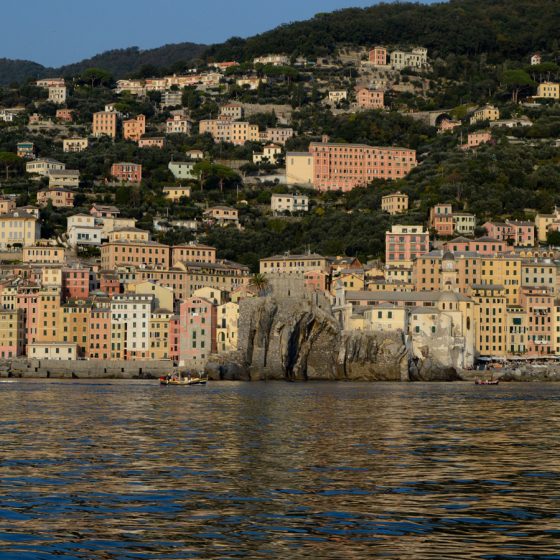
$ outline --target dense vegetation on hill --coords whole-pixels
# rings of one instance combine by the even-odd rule
[[[182,69],[188,62],[202,55],[207,46],[187,42],[178,44],[167,45],[154,49],[142,50],[137,47],[122,49],[111,50],[73,64],[66,65],[58,68],[48,68],[34,62],[3,59],[0,59],[0,85],[5,85],[15,82],[20,82],[33,78],[33,79],[50,76],[61,76],[72,77],[80,74],[85,70],[92,67],[101,68],[107,71],[115,78],[121,78],[138,72],[142,69],[151,67],[156,69],[160,67]]]
[[[309,20],[281,26],[275,29],[248,39],[233,38],[223,44],[211,47],[207,54],[218,59],[248,60],[257,55],[271,53],[285,53],[294,55],[317,56],[332,54],[338,44],[360,45],[385,44],[419,44],[428,48],[432,57],[445,57],[450,54],[473,56],[486,53],[491,61],[500,62],[509,58],[522,58],[534,50],[559,51],[558,30],[560,26],[560,12],[557,0],[450,0],[450,2],[427,5],[416,3],[385,3],[363,9],[348,9],[317,15]]]
[[[0,85],[7,85],[11,83],[20,83],[32,78],[38,78],[43,76],[46,70],[44,66],[34,62],[25,60],[17,60],[2,58],[0,58]]]
[[[484,53],[485,61],[495,64],[525,58],[533,50],[544,50],[560,57],[558,33],[560,26],[560,13],[557,0],[450,0],[449,2],[428,5],[417,3],[384,3],[363,9],[354,8],[318,14],[310,20],[282,25],[272,30],[247,39],[234,37],[223,43],[209,47],[191,43],[172,44],[149,50],[141,50],[136,47],[108,51],[77,63],[57,68],[46,68],[35,62],[0,59],[0,85],[33,78],[56,75],[73,76],[90,67],[104,68],[117,78],[138,73],[143,67],[162,68],[180,67],[198,58],[213,60],[251,60],[254,56],[272,53],[285,53],[295,57],[301,55],[310,57],[332,55],[340,44],[360,46],[378,44],[422,45],[429,49],[431,58],[464,57],[476,57]]]

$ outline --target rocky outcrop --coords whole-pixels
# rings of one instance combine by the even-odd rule
[[[244,299],[240,305],[238,351],[227,355],[213,356],[208,363],[206,369],[210,379],[219,380],[326,380],[379,381],[451,380],[458,378],[454,368],[439,362],[427,350],[424,359],[414,358],[408,348],[402,332],[398,331],[384,332],[342,331],[334,316],[327,300],[319,296],[307,297],[268,297]]]

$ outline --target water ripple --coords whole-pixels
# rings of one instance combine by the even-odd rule
[[[216,384],[195,388],[162,388],[150,382],[67,382],[30,381],[0,384],[0,559],[184,559],[281,558],[510,559],[560,559],[560,413],[560,386],[534,384],[504,384],[492,392],[466,384]]]

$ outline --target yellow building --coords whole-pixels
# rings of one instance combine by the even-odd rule
[[[145,295],[153,295],[155,308],[161,309],[171,312],[174,308],[174,292],[173,288],[164,285],[157,282],[151,281],[140,281],[133,283],[127,285],[127,290],[133,293]]]
[[[209,133],[216,142],[229,142],[238,145],[242,145],[249,141],[255,142],[259,142],[259,129],[258,125],[247,122],[239,121],[235,121],[227,119],[216,119],[212,120],[200,120],[199,127],[200,134]]]
[[[560,229],[560,211],[555,207],[553,214],[537,214],[535,221],[535,226],[537,230],[538,241],[544,244],[547,240],[547,235],[550,229]]]
[[[19,356],[24,353],[25,343],[25,331],[24,312],[20,309],[4,309],[0,311],[0,358],[10,358]]]
[[[503,289],[503,294],[508,305],[520,305],[520,294],[522,282],[522,260],[520,257],[498,256],[485,256],[481,258],[480,283],[484,285],[489,284],[500,285]]]
[[[328,259],[318,254],[308,254],[304,255],[279,255],[266,258],[260,259],[260,273],[265,274],[302,274],[309,271],[320,270],[325,272],[329,272],[330,268]]]
[[[178,201],[182,198],[190,198],[191,194],[191,188],[183,186],[168,186],[163,188],[163,193],[165,198],[174,202]]]
[[[61,306],[59,317],[59,333],[58,340],[67,343],[72,343],[77,345],[78,356],[85,356],[85,350],[88,345],[89,325],[89,321],[91,305],[89,305],[84,302],[75,301],[71,301]]]
[[[78,356],[78,348],[76,344],[59,342],[36,342],[29,345],[27,355],[30,358],[41,360],[76,360]]]
[[[559,279],[558,270],[556,264],[548,259],[532,259],[526,260],[522,263],[522,274],[521,285],[524,287],[540,287],[548,289],[554,295],[558,293],[558,285]]]
[[[313,155],[307,152],[290,152],[286,154],[286,183],[289,185],[295,185],[312,186],[314,177],[314,160]]]
[[[490,121],[494,121],[499,120],[500,116],[499,109],[492,105],[487,105],[483,107],[476,110],[471,117],[470,122],[472,125],[479,122]]]
[[[363,272],[363,270],[361,274],[348,271],[341,273],[333,284],[333,288],[340,281],[346,290],[365,290],[365,282]]]
[[[63,264],[65,261],[65,249],[62,247],[50,246],[32,245],[34,246],[24,247],[22,259],[24,263],[47,264]]]
[[[39,343],[60,341],[59,330],[59,317],[61,305],[61,292],[56,288],[44,288],[37,293],[37,319],[36,342]]]
[[[506,310],[506,326],[507,340],[506,347],[509,355],[523,355],[527,350],[529,324],[526,310],[520,306],[508,306]]]
[[[506,297],[504,287],[500,285],[492,284],[480,284],[471,286],[471,292],[470,297],[475,302],[476,346],[478,354],[482,356],[505,357],[507,353],[507,344]]]
[[[232,302],[228,302],[217,307],[217,325],[216,332],[217,350],[218,354],[237,350],[238,338],[239,304]]]
[[[218,289],[208,286],[204,286],[206,287],[199,288],[193,291],[192,297],[201,298],[207,299],[207,300],[212,302],[215,305],[220,305],[225,303],[225,293]]]
[[[146,242],[150,240],[150,232],[146,230],[142,230],[134,227],[128,227],[114,230],[109,233],[108,238],[110,243],[118,241],[119,242],[125,242],[130,241],[139,242]]]
[[[62,289],[62,268],[55,266],[50,267],[44,266],[41,269],[41,283],[42,287],[49,288]]]
[[[165,360],[170,358],[170,321],[173,315],[172,311],[157,309],[151,314],[150,323],[150,329],[149,333],[150,337],[150,356],[152,360]]]
[[[16,210],[10,213],[0,215],[0,248],[7,248],[8,245],[20,245],[24,247],[34,245],[40,237],[40,225],[37,218],[33,215],[26,212]]]
[[[553,99],[560,99],[560,83],[550,82],[544,82],[539,84],[537,88],[537,98]]]
[[[397,191],[397,192],[386,195],[382,197],[381,202],[381,209],[391,215],[401,214],[407,211],[409,207],[409,197],[405,194]]]

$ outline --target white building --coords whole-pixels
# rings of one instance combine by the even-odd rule
[[[297,212],[307,212],[309,208],[309,199],[306,195],[296,194],[272,194],[271,199],[271,209],[274,214],[284,212],[288,212],[292,213]]]
[[[340,101],[347,100],[348,96],[348,92],[345,90],[333,90],[328,92],[328,96],[329,102],[334,103],[339,103]]]
[[[114,349],[116,352],[128,359],[149,357],[150,345],[150,322],[155,296],[151,294],[128,294],[114,295],[111,301],[111,329],[115,334],[114,343],[122,346]]]
[[[290,64],[290,60],[288,56],[284,55],[272,54],[254,58],[253,63],[256,64],[270,65],[279,66],[288,65]]]
[[[103,227],[97,223],[96,217],[85,214],[77,214],[67,218],[67,235],[70,246],[75,247],[79,245],[100,246],[102,242]]]
[[[72,361],[77,360],[77,343],[55,342],[36,342],[29,344],[27,351],[27,356],[32,359],[43,360]]]
[[[422,47],[412,48],[412,51],[406,51],[396,50],[390,53],[390,63],[393,69],[400,70],[406,68],[424,69],[428,64],[427,49]]]
[[[66,166],[62,162],[49,158],[39,158],[34,160],[33,160],[26,163],[26,172],[32,174],[39,174],[37,175],[47,176],[50,170],[64,170]]]
[[[63,151],[66,153],[74,153],[83,151],[87,149],[89,144],[88,138],[83,138],[75,137],[73,138],[68,138],[63,140]]]
[[[192,124],[188,118],[184,116],[180,115],[176,115],[166,120],[166,134],[174,134],[178,133],[185,134],[190,134],[192,129]]]
[[[49,94],[47,99],[53,103],[61,105],[65,103],[67,98],[67,87],[63,86],[48,87]]]
[[[168,163],[168,168],[176,179],[189,179],[196,180],[197,176],[193,172],[195,164],[194,162],[186,162],[172,161]]]
[[[80,178],[80,174],[79,170],[65,170],[67,169],[60,170],[50,169],[47,173],[49,180],[49,187],[60,187],[75,188],[79,186]]]
[[[269,144],[264,147],[262,153],[257,152],[253,152],[253,164],[265,163],[276,164],[280,155],[282,154],[282,149],[279,145],[273,144]]]

